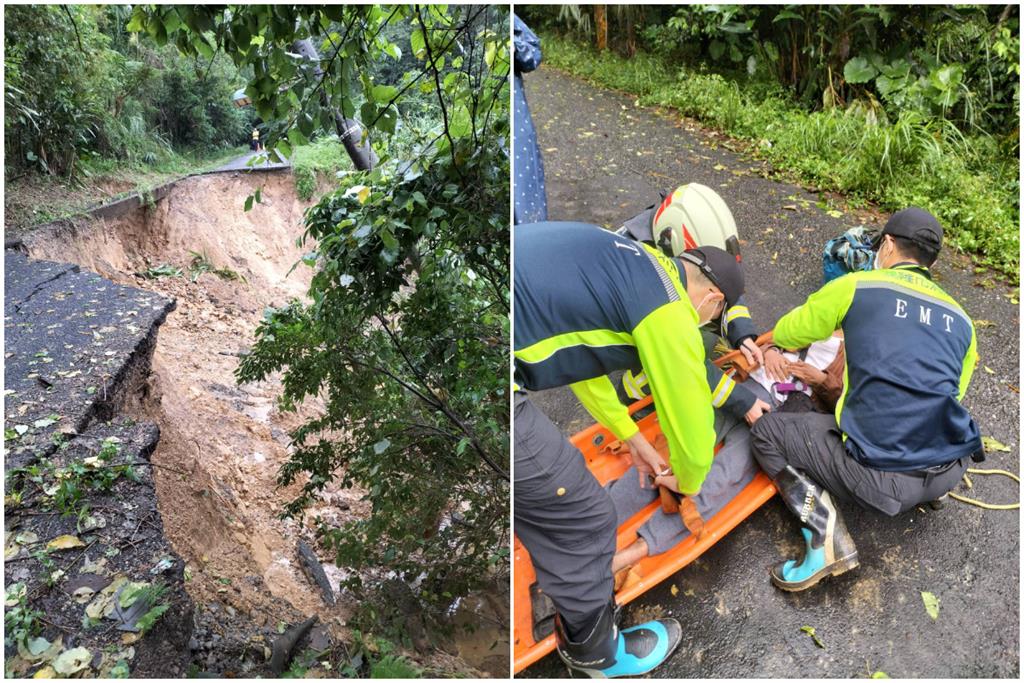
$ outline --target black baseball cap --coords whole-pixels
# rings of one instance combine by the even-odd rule
[[[703,246],[698,248],[686,250],[678,258],[696,265],[725,296],[727,308],[733,306],[739,298],[744,293],[745,281],[742,267],[735,256],[717,247],[711,246]]]
[[[871,249],[878,250],[883,237],[887,235],[909,239],[924,248],[937,254],[941,248],[943,236],[943,228],[932,214],[922,209],[915,207],[910,207],[893,214],[886,224],[882,232],[874,238]]]

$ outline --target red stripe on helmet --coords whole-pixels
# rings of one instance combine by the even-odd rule
[[[674,192],[665,197],[654,217],[654,224],[659,220],[661,215],[666,208],[671,204],[673,198]],[[653,229],[653,222],[652,227]]]
[[[688,250],[697,248],[698,246],[691,234],[684,224],[680,226],[681,228],[684,240],[684,249]]]

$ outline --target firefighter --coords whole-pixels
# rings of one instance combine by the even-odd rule
[[[514,233],[515,490],[515,531],[531,555],[541,589],[552,599],[557,611],[555,628],[559,655],[571,669],[597,677],[638,676],[660,665],[679,643],[683,631],[674,619],[657,619],[619,632],[616,623],[611,564],[615,548],[617,518],[611,499],[587,468],[582,455],[524,392],[569,385],[591,415],[629,446],[632,463],[658,483],[685,494],[696,495],[711,465],[714,445],[713,410],[699,326],[718,317],[744,293],[743,272],[735,257],[716,247],[685,251],[674,259],[652,247],[583,223],[538,223],[517,226]],[[667,464],[641,434],[606,374],[640,364],[645,368],[671,454]]]
[[[665,195],[661,204],[649,208],[624,224],[617,233],[659,248],[668,256],[676,256],[688,249],[709,245],[725,250],[740,260],[740,253],[737,227],[731,212],[722,198],[713,189],[698,183],[688,183]],[[727,413],[752,425],[768,411],[768,405],[755,397],[749,389],[737,384],[710,360],[711,351],[720,336],[742,352],[750,365],[766,365],[766,358],[755,342],[758,335],[743,297],[739,298],[716,319],[708,323],[703,329],[707,355],[706,368],[714,407],[723,409]],[[645,371],[640,367],[627,370],[622,376],[622,389],[626,400],[640,399],[650,394]],[[781,360],[781,355],[772,350],[769,354],[767,366],[773,370]]]

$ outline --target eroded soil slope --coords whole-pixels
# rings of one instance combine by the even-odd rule
[[[303,203],[296,198],[289,175],[236,173],[197,177],[181,182],[165,200],[126,216],[59,233],[40,233],[25,241],[32,257],[73,262],[109,278],[174,297],[178,304],[160,330],[154,355],[151,400],[133,409],[161,426],[161,439],[152,460],[167,467],[155,470],[160,512],[169,540],[187,562],[188,589],[198,605],[250,617],[257,626],[271,626],[317,613],[337,636],[343,636],[344,601],[330,608],[301,570],[295,550],[299,537],[313,538],[303,522],[278,520],[277,514],[295,490],[276,488],[276,473],[288,456],[288,433],[303,417],[278,413],[273,401],[280,388],[276,382],[237,387],[233,375],[266,306],[278,306],[305,293],[311,271],[301,264],[288,274],[303,252],[295,243],[302,232]],[[366,514],[356,492],[329,492],[317,513],[334,519]],[[263,201],[244,213],[244,199],[260,186]],[[219,274],[191,269],[198,253],[207,268],[221,270]],[[340,571],[325,563],[330,580],[336,587]],[[152,277],[157,271],[172,272],[181,274]]]

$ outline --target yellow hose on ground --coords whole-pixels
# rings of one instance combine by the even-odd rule
[[[1006,504],[992,504],[963,496],[950,492],[948,495],[952,498],[959,501],[986,509],[995,510],[1011,510],[1020,508],[1020,503]],[[1014,480],[1020,485],[1020,478],[1015,474],[1005,470],[992,469],[968,468],[964,476],[964,480],[969,489],[973,486],[967,473],[979,475],[1001,475],[1006,476]]]

